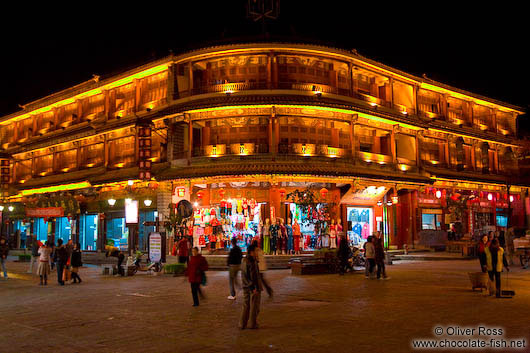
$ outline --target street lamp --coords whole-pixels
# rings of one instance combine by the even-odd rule
[[[108,203],[110,206],[114,206],[116,202],[116,200],[112,198],[110,199],[108,199]]]
[[[14,206],[11,206],[11,204],[8,208],[8,209],[11,213],[14,209]]]
[[[145,199],[144,201],[144,205],[147,207],[151,206],[152,202],[153,201],[149,199]]]

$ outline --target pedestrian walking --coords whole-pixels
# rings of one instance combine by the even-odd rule
[[[235,286],[238,281],[237,278],[240,271],[241,270],[242,252],[240,248],[237,244],[237,239],[232,237],[231,244],[232,242],[232,247],[230,251],[228,256],[227,263],[229,270],[229,280],[230,294],[228,297],[229,300],[236,300],[236,295]]]
[[[208,269],[208,264],[206,260],[199,252],[198,246],[192,249],[192,255],[189,261],[188,266],[185,273],[191,286],[191,290],[194,304],[192,306],[199,306],[199,294],[203,298],[204,296],[202,292],[200,287],[203,282],[205,283],[205,273]]]
[[[79,243],[75,243],[74,247],[73,248],[70,260],[71,264],[71,276],[74,284],[75,283],[81,283],[82,281],[79,275],[79,270],[82,265],[82,254]]]
[[[501,273],[503,270],[503,265],[505,266],[507,271],[509,271],[509,267],[504,255],[504,251],[502,247],[500,247],[498,239],[494,238],[491,242],[490,246],[485,248],[485,252],[487,261],[487,268],[490,281],[489,282],[489,295],[493,295],[494,289],[495,287],[495,294],[498,299],[501,293]]]
[[[262,285],[265,289],[266,290],[269,297],[272,298],[273,296],[273,290],[269,284],[265,277],[265,273],[267,270],[267,265],[264,251],[260,248],[258,246],[257,241],[255,241],[251,244],[254,245],[255,249],[256,258],[258,262],[259,273]]]
[[[260,303],[262,287],[261,278],[260,280],[258,263],[256,259],[255,245],[250,245],[247,251],[247,255],[243,261],[242,268],[242,279],[244,295],[243,308],[239,324],[239,329],[245,329],[250,318],[250,329],[257,329],[258,327],[257,320],[260,309]]]
[[[28,243],[28,247],[31,247],[31,255],[32,255],[29,267],[27,273],[33,273],[33,266],[35,263],[37,268],[38,267],[39,259],[39,252],[38,254],[39,249],[43,244],[39,241],[37,239],[35,235],[31,235],[28,239],[30,243]]]
[[[478,254],[479,262],[481,267],[481,271],[485,273],[487,272],[487,260],[485,250],[489,245],[488,236],[484,235],[478,245]]]
[[[377,279],[381,279],[381,275],[383,279],[389,279],[389,278],[386,273],[385,262],[384,263],[385,257],[384,247],[383,244],[383,240],[381,236],[380,232],[377,232],[374,241],[375,262],[377,266]]]
[[[7,257],[9,252],[9,247],[5,239],[6,238],[1,238],[0,241],[0,261],[2,269],[4,275],[4,279],[7,279],[8,277],[6,266]]]
[[[367,261],[365,266],[367,266],[367,274],[365,271],[366,278],[374,278],[373,276],[373,272],[375,265],[375,250],[373,242],[373,236],[369,236],[366,243],[365,244],[365,256]]]
[[[54,261],[56,264],[57,270],[57,274],[58,282],[60,285],[64,285],[65,283],[63,279],[63,275],[65,268],[66,265],[68,261],[68,254],[66,248],[63,244],[63,240],[62,239],[58,239],[57,243],[57,247],[55,248],[54,255]]]
[[[345,237],[346,236],[342,234],[340,237],[341,239],[339,243],[339,246],[337,254],[339,259],[339,273],[340,275],[344,275],[344,274],[348,269],[353,270],[353,268],[349,263],[349,259],[351,255],[351,250],[347,241]]]
[[[40,285],[47,285],[47,278],[51,271],[50,266],[50,259],[52,250],[49,245],[47,240],[44,245],[40,247],[38,252],[39,254],[39,264],[38,268],[37,273],[40,277]]]
[[[177,245],[177,250],[178,262],[181,263],[188,263],[189,253],[190,244],[186,237],[183,236],[179,241]]]

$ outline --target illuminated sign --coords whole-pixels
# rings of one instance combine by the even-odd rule
[[[45,208],[30,208],[26,209],[26,216],[31,217],[41,217],[45,218],[50,217],[63,217],[64,215],[64,209],[61,207],[49,207]]]
[[[128,202],[125,202],[125,213],[126,223],[129,224],[134,224],[138,223],[138,201],[136,200],[132,200]]]
[[[162,250],[162,239],[160,233],[151,233],[149,236],[149,260],[152,262],[158,262],[161,260]]]

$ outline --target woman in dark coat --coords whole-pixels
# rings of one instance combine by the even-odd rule
[[[82,256],[79,243],[75,243],[73,251],[71,257],[71,276],[74,284],[75,283],[81,283],[82,281],[79,275],[79,269],[82,265]]]
[[[199,295],[203,297],[202,290],[201,292],[200,286],[203,281],[204,272],[208,270],[208,264],[206,260],[203,256],[199,254],[199,250],[196,246],[192,250],[192,255],[189,261],[188,266],[186,270],[186,274],[190,283],[191,287],[192,295],[194,303],[193,306],[199,306]]]
[[[375,262],[377,266],[377,279],[381,279],[381,274],[383,275],[383,279],[387,279],[387,278],[384,261],[384,257],[385,257],[383,245],[383,240],[380,235],[380,233],[379,232],[374,240],[375,258]]]

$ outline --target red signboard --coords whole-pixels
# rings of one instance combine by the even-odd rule
[[[29,217],[41,217],[45,218],[50,217],[63,217],[64,215],[64,209],[61,207],[50,207],[46,208],[40,208],[26,209],[26,215]]]

